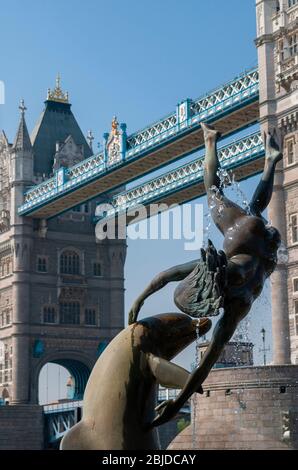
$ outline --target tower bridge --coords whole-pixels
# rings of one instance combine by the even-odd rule
[[[101,220],[103,222],[114,216],[119,215],[127,211],[126,224],[136,215],[129,216],[129,210],[135,208],[140,204],[148,208],[151,203],[165,204],[164,208],[168,207],[173,204],[180,204],[188,202],[205,194],[205,190],[203,180],[203,163],[204,157],[200,157],[189,162],[170,171],[164,173],[131,189],[116,194],[109,198],[105,207],[104,215],[95,217],[95,221]],[[262,171],[264,163],[264,148],[261,133],[257,131],[219,149],[219,157],[223,169],[232,170],[238,182]],[[138,216],[138,222],[142,219],[142,211]],[[151,211],[147,211],[148,217]]]
[[[127,137],[125,124],[120,124],[120,131],[116,119],[113,120],[111,133],[104,134],[104,151],[92,156],[69,168],[59,167],[53,177],[31,188],[25,193],[24,202],[19,208],[19,215],[26,215],[35,218],[51,218],[101,194],[105,194],[111,190],[130,182],[180,158],[184,157],[202,148],[204,143],[200,121],[207,121],[214,124],[224,137],[228,136],[257,122],[259,114],[259,106],[258,102],[259,92],[258,70],[256,68],[243,74],[221,87],[203,97],[196,100],[187,99],[177,105],[176,111],[146,128]]]
[[[113,119],[111,132],[104,134],[103,150],[95,154],[92,150],[92,135],[88,134],[89,146],[71,110],[68,95],[62,92],[58,78],[55,90],[48,92],[44,110],[30,138],[25,121],[25,105],[21,104],[21,119],[14,142],[10,143],[4,132],[0,133],[0,279],[0,401],[12,406],[0,406],[1,422],[6,432],[1,434],[0,448],[43,448],[44,414],[50,428],[49,441],[56,442],[79,417],[80,402],[72,404],[68,410],[59,405],[56,409],[38,406],[38,382],[41,370],[48,363],[64,365],[74,379],[78,400],[82,395],[89,372],[106,345],[124,326],[124,270],[126,251],[126,240],[107,240],[96,242],[94,235],[95,196],[111,205],[103,220],[142,204],[161,202],[169,204],[187,202],[203,194],[202,156],[176,167],[130,189],[124,189],[125,185],[166,166],[203,148],[202,120],[213,123],[226,138],[259,122],[262,132],[277,128],[284,156],[283,161],[278,164],[268,218],[280,232],[288,253],[288,262],[278,264],[271,276],[272,290],[272,323],[274,354],[274,372],[284,379],[277,387],[297,382],[293,364],[298,364],[298,199],[297,170],[298,166],[297,49],[298,0],[256,0],[258,66],[200,98],[181,101],[172,113],[134,134],[127,136],[126,126]],[[233,170],[238,181],[259,173],[263,167],[264,149],[260,132],[253,132],[220,149],[220,157],[224,168]],[[285,400],[275,418],[276,436],[283,425],[282,413],[294,420],[297,407],[297,394],[289,401],[289,393],[273,388],[272,399],[262,391],[259,396],[259,403],[275,407],[277,393],[282,393]],[[218,412],[215,418],[206,413],[204,417],[197,415],[204,436],[209,425],[221,431],[225,417]],[[206,395],[206,410],[213,410],[223,400],[216,393],[223,393],[215,380],[211,395]],[[229,377],[243,389],[243,375],[255,373],[251,369]],[[264,390],[268,391],[268,368],[263,368],[258,377],[262,377]],[[233,434],[232,449],[238,438],[238,423],[236,423],[237,435]],[[256,393],[253,397],[247,396],[250,403],[256,403]],[[259,407],[255,414],[256,422],[260,416]],[[230,381],[222,387],[230,387]]]

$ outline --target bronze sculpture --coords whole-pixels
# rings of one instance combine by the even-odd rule
[[[269,204],[272,195],[275,166],[282,156],[274,136],[269,133],[265,138],[265,162],[263,174],[250,203],[247,211],[225,197],[218,173],[220,169],[216,145],[220,134],[209,125],[202,123],[206,148],[204,171],[204,180],[210,211],[215,224],[224,236],[223,252],[217,252],[210,241],[207,252],[203,251],[201,260],[197,260],[174,267],[157,275],[135,302],[129,314],[129,323],[137,321],[138,313],[145,299],[171,281],[182,281],[174,293],[176,305],[186,313],[196,317],[217,315],[223,306],[223,314],[216,325],[210,344],[199,365],[190,376],[185,386],[176,399],[167,401],[158,407],[157,414],[151,426],[159,426],[174,417],[186,400],[202,385],[226,344],[234,334],[238,324],[248,313],[254,300],[260,295],[265,281],[274,270],[277,262],[277,251],[280,244],[280,233],[273,227],[269,226],[261,214]]]
[[[189,372],[170,361],[173,357],[194,341],[198,331],[200,336],[205,334],[211,328],[211,321],[207,318],[192,320],[189,316],[179,313],[169,313],[154,316],[140,321],[129,326],[120,332],[111,342],[100,356],[93,369],[87,384],[84,396],[82,420],[70,429],[63,438],[60,446],[61,450],[119,450],[158,449],[159,445],[156,430],[149,426],[153,419],[158,389],[158,384],[175,388],[183,388],[189,376]]]

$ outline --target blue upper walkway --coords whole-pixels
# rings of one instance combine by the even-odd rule
[[[253,69],[236,78],[223,86],[196,100],[186,100],[178,104],[175,111],[166,117],[138,132],[127,137],[125,124],[120,125],[121,130],[116,129],[116,125],[110,134],[105,134],[105,140],[104,151],[85,160],[69,168],[60,168],[53,177],[29,189],[24,196],[24,203],[19,209],[19,214],[40,218],[48,218],[53,217],[81,203],[132,181],[176,160],[192,153],[203,147],[204,143],[200,121],[206,121],[215,124],[224,137],[232,134],[257,122],[259,115],[259,92],[258,69]]]
[[[203,180],[203,164],[204,156],[193,160],[170,171],[166,172],[139,185],[128,190],[123,191],[107,199],[102,216],[96,216],[95,220],[105,221],[117,215],[126,214],[126,224],[136,218],[135,210],[140,204],[148,209],[150,204],[160,204],[159,213],[166,209],[173,204],[180,204],[188,202],[205,194],[205,190]],[[233,170],[236,180],[239,181],[250,177],[263,171],[265,151],[260,132],[259,131],[250,134],[228,145],[219,148],[218,154],[222,169]],[[140,211],[138,214],[138,222],[144,217],[151,215],[150,210],[145,213]]]

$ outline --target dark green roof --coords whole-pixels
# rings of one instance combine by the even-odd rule
[[[77,145],[83,145],[84,151],[84,158],[87,158],[93,154],[71,110],[71,104],[47,100],[45,103],[45,108],[40,117],[31,135],[31,141],[33,146],[34,158],[34,172],[40,174],[51,174],[53,162],[56,151],[56,142],[64,142],[67,137],[71,135]]]

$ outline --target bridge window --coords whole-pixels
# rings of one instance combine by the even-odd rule
[[[1,272],[1,276],[4,277],[10,275],[12,272],[12,261],[11,256],[8,256],[1,258],[0,266]]]
[[[101,265],[100,263],[94,263],[93,266],[93,275],[97,277],[101,277],[102,276],[102,272]]]
[[[12,349],[11,347],[9,348],[8,344],[1,341],[0,342],[0,384],[4,384],[8,383],[12,381]]]
[[[4,308],[0,314],[0,327],[3,327],[11,324],[12,320],[12,312],[11,308]]]
[[[295,163],[294,148],[294,138],[293,138],[289,140],[288,140],[286,144],[287,161],[288,165],[291,165]]]
[[[11,316],[10,311],[8,308],[5,312],[5,317],[6,325],[9,325],[11,322]]]
[[[88,325],[93,325],[95,326],[97,324],[96,319],[96,313],[95,309],[85,309],[85,324]]]
[[[40,272],[44,273],[47,272],[47,258],[42,256],[38,256],[37,259],[37,271]]]
[[[55,307],[47,306],[46,305],[43,309],[43,322],[46,323],[55,323],[56,321],[56,312]]]
[[[60,273],[63,274],[72,274],[76,275],[80,274],[80,260],[79,256],[76,252],[72,251],[65,251],[61,254],[60,259]]]
[[[61,302],[60,305],[60,323],[65,324],[80,324],[80,303],[78,302]]]
[[[293,291],[294,293],[298,293],[298,278],[293,278]]]
[[[89,203],[84,203],[84,204],[76,206],[72,209],[73,212],[86,213],[90,212],[89,211]]]
[[[290,217],[290,222],[291,236],[291,240],[292,244],[294,244],[298,243],[298,214],[296,213],[297,214],[292,214]]]
[[[294,33],[289,36],[289,50],[290,56],[293,56],[297,54],[298,50],[298,34],[296,33]]]

